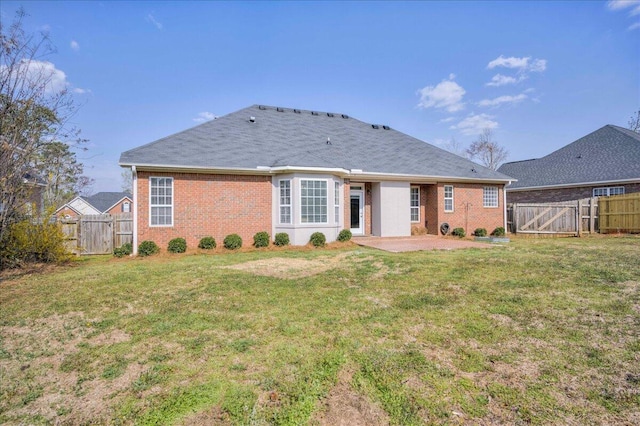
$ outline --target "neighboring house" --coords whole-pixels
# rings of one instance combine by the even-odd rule
[[[152,240],[163,247],[174,237],[185,237],[189,246],[195,247],[201,237],[210,235],[220,241],[228,234],[238,233],[249,246],[255,232],[288,233],[292,244],[305,245],[313,232],[322,231],[329,241],[334,241],[342,229],[350,229],[354,235],[408,236],[415,232],[438,233],[442,224],[466,228],[468,233],[481,226],[491,231],[505,223],[503,189],[511,178],[385,126],[368,124],[343,114],[260,106],[254,105],[173,135],[125,152],[120,156],[120,166],[132,168],[134,195],[134,248],[141,240]]]
[[[607,125],[542,158],[502,164],[498,171],[513,177],[518,180],[507,187],[507,203],[524,202],[555,202],[602,196],[616,195],[635,192],[640,192],[640,134],[624,128],[612,125]]]
[[[58,217],[76,217],[82,215],[117,214],[131,212],[132,198],[131,194],[126,192],[100,192],[88,197],[78,196],[57,209],[55,213]]]
[[[24,184],[28,189],[28,194],[26,206],[26,212],[30,215],[37,215],[43,212],[44,208],[44,190],[46,186],[46,182],[41,177],[27,173],[23,177]]]

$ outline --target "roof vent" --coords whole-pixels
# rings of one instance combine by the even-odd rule
[[[275,109],[279,112],[284,112],[284,109],[280,107],[278,107]]]
[[[257,107],[261,110],[266,110],[266,107],[261,105],[260,105]]]
[[[384,130],[388,130],[391,128],[389,126],[385,125],[382,126]]]
[[[348,115],[344,114],[343,114],[340,116],[344,119],[348,119],[349,117]]]
[[[373,124],[370,126],[374,129],[379,129],[379,126],[375,124]]]
[[[334,117],[334,114],[332,113],[327,113],[327,116],[330,117]]]
[[[293,109],[293,112],[296,113],[300,114],[302,112],[298,109]]]
[[[251,116],[249,120],[250,122],[254,123],[256,120],[257,119],[253,116]]]
[[[319,115],[318,112],[312,111],[311,112],[312,115],[317,115],[315,116]]]
[[[477,170],[475,168],[471,168],[471,170],[473,173],[477,173]]]
[[[327,145],[331,145],[332,144],[330,138],[331,137],[327,137],[326,145],[327,143]]]

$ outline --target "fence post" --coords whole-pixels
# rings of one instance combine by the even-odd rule
[[[513,203],[512,208],[512,221],[513,233],[517,235],[518,229],[518,224],[519,226],[518,219],[518,213],[517,209],[518,205],[517,203]]]
[[[576,217],[577,221],[576,226],[577,236],[580,237],[582,236],[582,227],[583,229],[582,222],[582,201],[581,199],[577,201],[577,212]]]
[[[596,198],[592,197],[591,199],[590,197],[589,216],[589,229],[590,233],[594,233],[596,232],[595,227],[595,202]]]

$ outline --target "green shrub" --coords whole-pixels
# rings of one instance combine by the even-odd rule
[[[315,247],[319,247],[324,246],[326,242],[326,238],[325,235],[321,232],[314,232],[310,237],[310,243]]]
[[[169,241],[168,247],[168,251],[171,253],[183,253],[186,251],[187,245],[186,240],[183,238],[178,237],[173,239]]]
[[[210,236],[206,236],[201,239],[198,245],[198,248],[203,249],[212,249],[216,248],[216,242],[214,238]]]
[[[157,254],[160,250],[156,243],[152,241],[148,240],[144,240],[146,241],[141,242],[138,248],[138,254],[143,257],[148,256],[150,256],[154,254]]]
[[[226,236],[223,242],[225,248],[228,249],[232,250],[239,249],[242,245],[242,238],[237,234],[231,234],[227,236]]]
[[[270,242],[270,237],[268,233],[264,231],[263,232],[259,232],[254,235],[254,244],[253,242],[254,247],[259,248],[264,247],[268,247]]]
[[[0,269],[19,267],[24,263],[29,262],[62,263],[71,259],[71,254],[65,246],[65,236],[60,226],[51,220],[51,216],[46,216],[40,221],[34,222],[30,219],[21,220],[9,226],[0,244]]]
[[[493,236],[499,237],[503,237],[506,235],[504,227],[496,227],[491,234]]]
[[[338,241],[343,242],[349,241],[352,237],[352,233],[351,231],[347,229],[343,229],[339,234],[337,238]]]
[[[462,238],[466,236],[466,234],[464,228],[458,227],[459,228],[454,228],[452,232],[452,235]]]
[[[484,228],[478,228],[474,230],[474,235],[478,237],[485,237],[487,234],[487,230]]]
[[[119,258],[130,255],[133,251],[133,248],[131,243],[126,243],[119,247],[114,249],[113,254],[114,256]]]
[[[285,246],[290,244],[289,234],[283,232],[281,233],[277,233],[275,236],[274,244],[277,246]]]

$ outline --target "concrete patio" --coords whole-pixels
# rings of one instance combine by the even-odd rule
[[[421,236],[401,237],[355,237],[351,240],[359,245],[378,249],[395,253],[413,251],[436,250],[451,250],[469,248],[491,248],[496,246],[489,243],[477,242],[451,237],[443,237],[432,235],[419,235]]]

